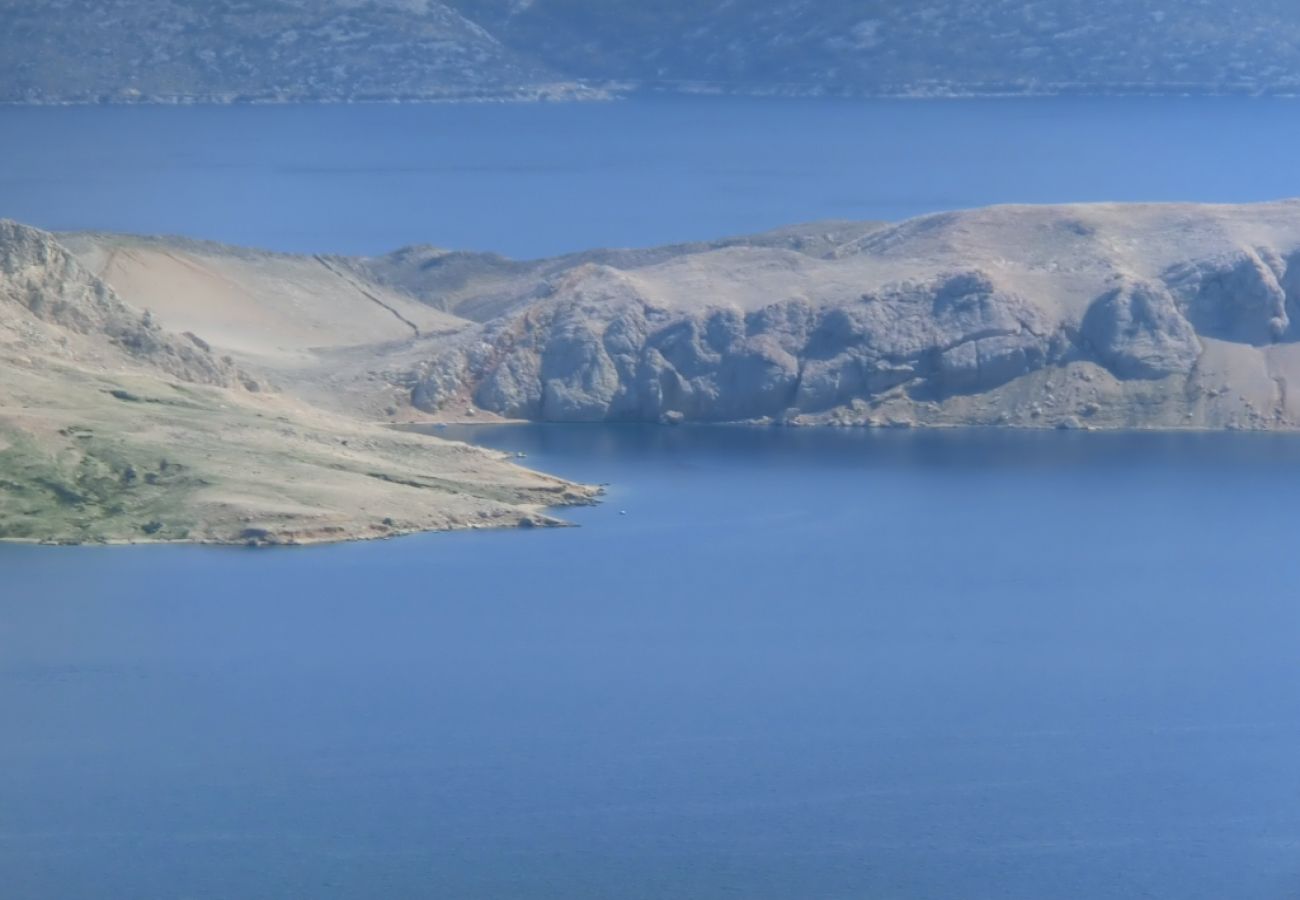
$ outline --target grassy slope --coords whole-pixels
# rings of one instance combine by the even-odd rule
[[[542,508],[590,501],[591,490],[523,470],[479,450],[319,413],[280,396],[244,397],[223,389],[169,383],[143,375],[90,375],[84,372],[34,371],[8,367],[0,401],[0,539],[63,542],[193,541],[215,542],[298,543],[381,537],[417,531],[554,522]]]

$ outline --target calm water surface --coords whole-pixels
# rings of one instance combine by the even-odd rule
[[[6,898],[191,897],[721,898],[1133,898],[1279,900],[1300,895],[1300,556],[1295,550],[1300,492],[1300,439],[1259,436],[929,435],[695,428],[513,427],[467,433],[549,470],[612,484],[607,504],[575,513],[578,530],[425,536],[378,544],[272,552],[167,548],[127,550],[0,547],[4,587],[0,608],[0,855]]]
[[[925,212],[993,203],[1116,200],[1250,201],[1300,195],[1294,149],[1300,142],[1300,100],[1238,98],[1073,98],[928,102],[651,100],[614,104],[200,108],[0,109],[0,215],[50,228],[168,232],[291,251],[378,253],[416,242],[531,257],[598,246],[635,246],[714,237],[827,218],[896,219]]]

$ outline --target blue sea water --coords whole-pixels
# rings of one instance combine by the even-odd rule
[[[546,426],[452,432],[512,452],[549,471],[611,484],[606,504],[569,513],[580,529],[420,536],[391,542],[275,552],[178,548],[64,550],[0,545],[0,714],[0,866],[7,898],[632,898],[915,898],[1280,900],[1300,893],[1300,554],[1295,553],[1300,441],[1260,435],[910,434],[791,430]]]
[[[566,512],[578,529],[420,536],[380,543],[269,552],[212,548],[0,548],[0,898],[15,900],[341,898],[807,900],[1288,900],[1300,896],[1300,440],[1290,436],[916,433],[789,429],[515,426],[445,432],[528,456],[528,465],[610,487],[604,505]],[[1250,200],[1299,193],[1300,171],[1285,161],[1300,126],[1290,101],[1138,99],[870,104],[697,101],[588,106],[1,110],[0,173],[0,214],[51,227],[164,231],[300,250],[376,251],[418,240],[532,256],[596,244],[652,244],[835,216],[885,217],[1000,200],[1131,199]]]
[[[897,219],[925,212],[1005,202],[1149,200],[1242,202],[1300,195],[1294,148],[1300,140],[1300,99],[1238,98],[1068,98],[941,101],[796,101],[676,98],[609,104],[48,109],[0,107],[0,215],[52,229],[99,229],[171,233],[298,252],[383,253],[416,242],[529,257],[602,246],[638,246],[729,235],[826,218]]]

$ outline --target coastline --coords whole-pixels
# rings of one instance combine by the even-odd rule
[[[468,521],[435,528],[388,529],[381,531],[369,527],[350,532],[341,526],[339,531],[327,530],[300,533],[284,540],[195,538],[191,539],[121,538],[87,539],[0,537],[0,545],[74,548],[79,547],[215,547],[261,549],[309,548],[344,544],[377,542],[431,534],[448,534],[467,531],[496,531],[529,530],[536,528],[577,528],[576,524],[549,514],[555,510],[595,505],[600,502],[601,492],[597,491],[586,501],[576,501],[555,506],[532,504],[518,507],[521,516],[513,523],[497,522],[487,524]]]
[[[583,486],[586,490],[576,493],[567,491],[552,504],[529,503],[513,506],[519,516],[508,522],[504,516],[489,522],[454,519],[436,527],[376,527],[373,522],[359,521],[298,530],[282,535],[172,538],[132,537],[78,538],[58,537],[0,537],[0,544],[54,547],[198,546],[267,549],[319,547],[340,544],[392,540],[424,534],[446,534],[465,531],[530,530],[534,528],[571,528],[580,527],[554,514],[560,511],[604,503],[605,489],[600,486]],[[1199,426],[1161,427],[1091,427],[1072,429],[1052,426],[933,423],[882,424],[815,422],[748,421],[664,423],[627,422],[567,423],[484,417],[437,421],[394,423],[386,427],[394,431],[436,437],[439,427],[501,428],[511,426],[558,428],[604,428],[621,424],[659,429],[750,430],[831,430],[888,433],[969,433],[973,435],[1043,435],[1062,432],[1103,438],[1139,435],[1212,435],[1300,437],[1300,429],[1288,427],[1266,428],[1214,428]],[[511,455],[482,444],[470,445],[503,461],[511,460]],[[524,464],[527,471],[548,479],[556,477]]]
[[[1300,86],[1169,84],[1103,84],[1067,83],[1037,86],[965,86],[950,84],[900,86],[883,90],[840,88],[803,84],[778,84],[741,87],[719,82],[697,82],[678,84],[616,82],[603,84],[582,82],[495,90],[450,90],[411,95],[367,96],[325,96],[215,92],[184,94],[107,94],[99,96],[0,98],[0,108],[33,108],[259,106],[415,106],[621,102],[650,97],[688,99],[714,98],[772,100],[913,101],[1050,99],[1054,98],[1105,99],[1249,98],[1294,100],[1300,98]]]
[[[560,511],[604,502],[604,487],[576,485],[547,474],[492,446],[469,442],[469,446],[498,460],[518,466],[528,473],[564,486],[552,503],[514,503],[510,513],[486,521],[452,516],[439,523],[422,526],[378,525],[369,518],[301,526],[280,532],[256,529],[224,537],[206,533],[183,537],[120,536],[78,537],[54,535],[34,537],[0,537],[0,544],[59,547],[199,546],[245,548],[301,548],[398,539],[423,534],[578,527],[556,514]],[[1285,426],[1222,428],[1199,426],[1088,426],[1069,428],[1056,424],[995,424],[903,421],[888,423],[780,420],[751,420],[708,422],[542,422],[487,415],[470,417],[418,418],[383,425],[390,432],[446,439],[438,434],[441,429],[455,427],[495,428],[515,426],[559,428],[608,427],[623,424],[660,429],[829,430],[894,433],[1044,434],[1059,432],[1104,437],[1131,435],[1209,435],[1300,436],[1300,429]],[[449,438],[453,443],[468,443],[460,436]]]
[[[442,438],[439,427],[530,422],[812,428],[1204,433],[1300,431],[1300,399],[1290,394],[1300,322],[1236,300],[1264,294],[1284,309],[1287,260],[1300,261],[1300,221],[1293,201],[1242,205],[1155,204],[1011,205],[928,215],[897,223],[816,223],[740,238],[646,250],[606,250],[531,262],[417,246],[379,257],[330,257],[266,252],[197,241],[90,232],[55,234],[7,222],[0,295],[11,315],[0,357],[8,375],[0,399],[0,530],[8,539],[50,544],[312,545],[452,530],[565,524],[543,511],[595,502],[600,490],[523,468],[514,457]],[[1143,240],[1140,261],[1113,250]]]

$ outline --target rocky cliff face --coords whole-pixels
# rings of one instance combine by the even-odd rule
[[[238,370],[231,361],[220,359],[203,339],[193,334],[175,335],[162,330],[149,312],[129,308],[106,283],[85,269],[51,234],[17,223],[0,220],[0,328],[10,344],[61,357],[93,359],[101,365],[134,364],[189,382],[258,390],[256,380]]]
[[[665,310],[636,289],[635,281],[612,269],[594,267],[574,273],[557,298],[486,330],[466,347],[439,357],[415,396],[418,404],[434,408],[467,383],[474,385],[472,401],[486,409],[517,418],[588,421],[610,419],[732,421],[825,409],[907,384],[934,395],[985,390],[1042,365],[1063,353],[1042,313],[1021,297],[998,290],[982,273],[960,273],[929,282],[891,286],[847,306],[822,306],[803,298],[775,302],[750,311],[727,306],[687,312]]]
[[[1284,385],[1299,376],[1300,204],[1247,208],[1145,207],[1009,208],[931,217],[889,228],[813,256],[772,248],[710,250],[628,270],[587,263],[542,280],[519,308],[432,346],[412,398],[422,410],[450,410],[468,404],[509,417],[557,421],[830,421],[884,424],[1119,424],[1265,427],[1296,424]]]
[[[456,419],[471,411],[539,421],[772,422],[884,425],[1005,425],[1029,427],[1300,428],[1300,272],[1300,201],[1244,206],[1160,205],[1020,206],[931,215],[893,225],[835,222],[792,227],[768,234],[663,248],[596,251],[531,262],[416,247],[371,259],[273,257],[211,245],[102,236],[68,238],[66,243],[119,287],[135,309],[153,308],[165,328],[199,332],[284,389],[341,412],[398,421],[427,415]],[[331,317],[351,324],[341,329],[297,328],[294,319],[309,315],[321,326]],[[186,348],[164,343],[160,358],[184,360]],[[236,319],[259,337],[224,333]]]

